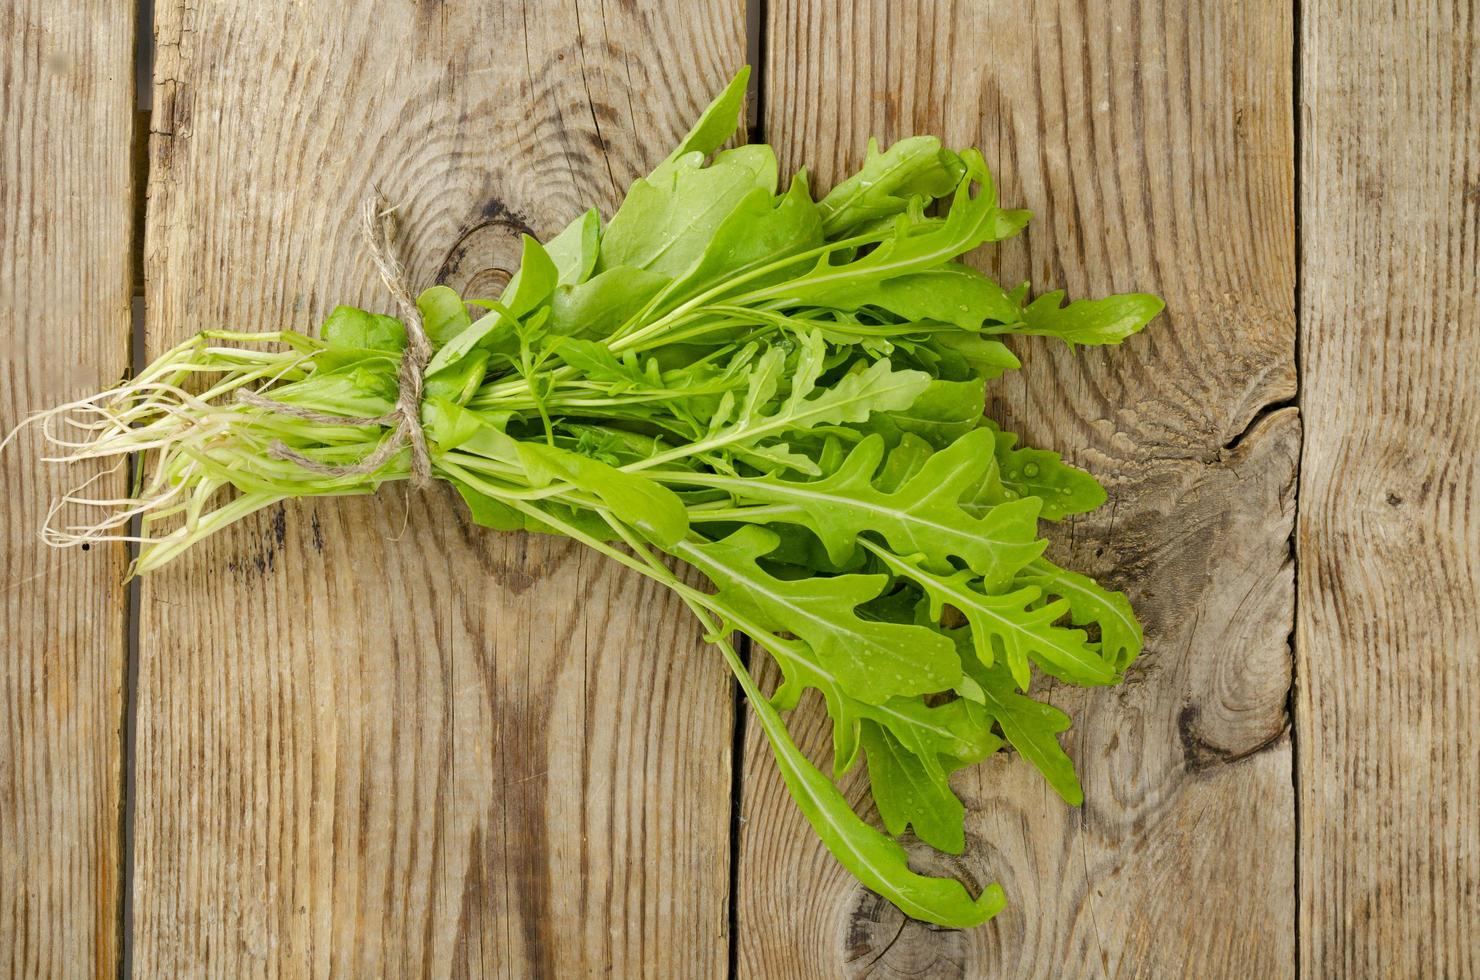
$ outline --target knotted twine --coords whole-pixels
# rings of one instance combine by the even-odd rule
[[[418,308],[407,283],[405,266],[397,250],[395,216],[388,200],[378,193],[361,206],[361,230],[369,254],[383,282],[399,309],[407,337],[398,372],[399,395],[392,411],[377,417],[337,416],[278,401],[244,389],[237,390],[237,401],[317,424],[363,426],[395,426],[376,448],[357,463],[338,465],[319,462],[275,440],[267,452],[273,458],[290,461],[311,472],[328,477],[363,475],[376,471],[409,443],[413,486],[424,487],[431,482],[431,463],[419,414],[425,369],[433,354]]]

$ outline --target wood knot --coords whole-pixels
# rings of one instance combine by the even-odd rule
[[[438,268],[436,281],[450,287],[466,298],[491,299],[497,297],[519,266],[522,254],[522,235],[534,235],[534,231],[524,219],[495,199],[481,208],[477,218],[465,229],[451,247]]]
[[[1188,772],[1199,773],[1217,766],[1236,763],[1278,745],[1285,731],[1283,716],[1267,731],[1262,730],[1256,725],[1239,723],[1243,720],[1232,716],[1220,719],[1222,726],[1230,730],[1219,733],[1225,737],[1216,740],[1206,731],[1201,710],[1197,705],[1185,704],[1179,712],[1177,719],[1178,736],[1183,748],[1184,760]]]

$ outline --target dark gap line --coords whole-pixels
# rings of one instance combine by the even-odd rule
[[[764,72],[767,48],[765,30],[768,15],[767,0],[746,0],[746,62],[751,68],[751,74],[747,88],[747,125],[748,143],[765,141],[765,97]]]
[[[740,885],[745,757],[748,711],[741,688],[736,684],[733,690],[733,720],[731,757],[730,850],[728,896],[728,977],[733,980],[739,977]],[[766,139],[765,110],[766,27],[768,22],[767,0],[746,0],[746,61],[751,67],[747,96],[747,142],[762,142]],[[737,651],[747,670],[751,669],[754,649],[750,637],[740,634]]]
[[[1305,417],[1301,409],[1304,389],[1303,359],[1303,264],[1304,246],[1302,214],[1303,195],[1302,56],[1303,0],[1292,0],[1292,118],[1293,290],[1295,335],[1292,355],[1295,371],[1295,394],[1292,402],[1301,414],[1301,451],[1297,454],[1292,529],[1290,552],[1292,564],[1292,621],[1288,644],[1291,658],[1291,677],[1286,706],[1290,726],[1293,829],[1293,969],[1297,980],[1302,977],[1301,923],[1302,906],[1302,879],[1301,854],[1303,845],[1301,821],[1299,728],[1297,687],[1300,681],[1298,647],[1300,604],[1301,558],[1299,546],[1300,518],[1300,492],[1304,466]]]
[[[733,688],[733,719],[731,757],[730,848],[728,898],[728,976],[733,980],[738,977],[739,898],[744,768],[748,708],[738,682]],[[748,671],[752,662],[752,644],[749,637],[739,633],[738,652]]]
[[[134,45],[134,101],[130,171],[131,191],[130,258],[132,287],[129,360],[131,376],[137,377],[147,363],[147,331],[144,260],[144,243],[147,211],[154,49],[154,0],[137,0]],[[134,577],[126,584],[127,596],[123,714],[120,731],[122,800],[119,814],[120,854],[118,929],[119,936],[118,971],[119,980],[131,980],[133,973],[134,941],[133,935],[137,780],[137,732],[141,630],[141,582]],[[141,534],[141,518],[137,515],[130,520],[129,536],[136,538]],[[138,479],[142,460],[135,459],[129,469],[131,484]],[[139,544],[130,541],[128,548],[130,564],[138,557]]]

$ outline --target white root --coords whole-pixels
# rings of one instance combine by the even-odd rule
[[[199,335],[167,352],[133,379],[26,417],[0,440],[1,453],[25,431],[39,432],[44,462],[70,468],[85,466],[90,473],[52,502],[39,529],[42,540],[52,548],[69,548],[110,541],[141,545],[135,569],[158,566],[204,536],[284,496],[313,492],[312,475],[305,472],[301,489],[291,483],[296,476],[266,456],[266,448],[285,424],[283,417],[241,403],[234,396],[238,390],[262,391],[312,375],[318,344],[305,337],[276,333],[255,335],[217,332]],[[264,472],[289,492],[236,492],[231,482]],[[93,491],[98,483],[118,476],[130,471],[133,485],[128,495]],[[289,348],[272,351],[207,344],[207,340],[242,343],[285,342]]]

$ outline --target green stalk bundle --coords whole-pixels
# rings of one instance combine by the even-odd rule
[[[609,222],[592,209],[544,244],[526,237],[519,270],[496,301],[462,296],[436,285],[413,301],[430,353],[413,408],[430,474],[455,486],[479,525],[566,535],[670,588],[691,608],[747,695],[796,803],[841,864],[912,917],[948,926],[975,926],[1004,907],[996,884],[973,897],[960,882],[914,873],[897,838],[905,832],[952,854],[964,850],[964,809],[947,778],[1009,744],[1071,805],[1083,801],[1073,766],[1057,741],[1069,718],[1027,694],[1036,673],[1073,685],[1113,685],[1141,650],[1142,634],[1126,598],[1045,559],[1040,523],[1086,512],[1106,499],[1096,480],[1047,451],[1023,447],[983,417],[986,385],[1021,364],[1000,338],[1026,333],[1083,345],[1119,343],[1161,311],[1161,300],[1140,293],[1064,304],[1062,294],[1003,288],[958,258],[1022,230],[1029,213],[1001,208],[981,154],[919,135],[870,152],[861,170],[815,201],[803,171],[780,191],[775,153],[765,144],[719,149],[733,134],[746,83],[742,72],[664,162],[633,186]],[[56,503],[43,534],[57,547],[120,538],[140,543],[134,573],[154,571],[217,530],[288,497],[366,493],[413,476],[414,448],[397,425],[408,320],[339,306],[317,333],[205,331],[164,354],[126,384],[47,412],[37,420],[64,460],[138,461],[135,490],[125,499],[89,498],[86,485]],[[821,772],[794,744],[784,719],[807,687],[819,690],[833,723],[832,773]],[[854,813],[834,781],[864,759],[883,831]],[[729,638],[741,632],[777,661],[783,682],[769,697],[761,692]],[[708,590],[680,581],[663,556],[678,557],[708,577]]]

